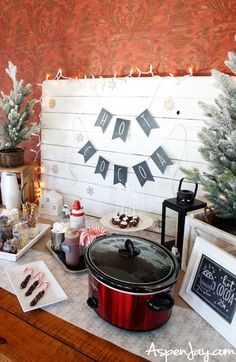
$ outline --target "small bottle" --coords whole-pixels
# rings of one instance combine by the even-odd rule
[[[85,215],[82,207],[79,200],[75,200],[73,203],[72,212],[71,210],[70,217],[70,224],[71,228],[82,229],[80,228],[85,228]]]
[[[65,253],[65,259],[66,265],[71,266],[77,266],[79,265],[80,257],[79,247],[80,241],[80,233],[77,229],[73,228],[68,228],[65,234],[65,240],[61,245],[62,249]]]

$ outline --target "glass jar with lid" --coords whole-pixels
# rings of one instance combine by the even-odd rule
[[[65,261],[68,266],[76,266],[79,264],[80,258],[79,246],[80,242],[80,231],[74,228],[68,228],[65,234],[65,240],[62,244],[62,249],[65,253]]]

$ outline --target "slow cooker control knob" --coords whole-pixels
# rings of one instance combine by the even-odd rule
[[[87,303],[89,307],[93,309],[97,309],[98,307],[98,302],[97,298],[93,297],[89,297],[87,300]]]

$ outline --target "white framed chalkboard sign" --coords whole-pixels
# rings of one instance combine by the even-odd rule
[[[199,314],[228,341],[236,348],[236,258],[205,239],[197,237],[195,242],[179,295]]]

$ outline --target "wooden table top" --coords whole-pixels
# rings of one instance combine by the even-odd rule
[[[16,296],[5,290],[0,287],[0,361],[18,361],[22,362],[27,361],[52,361],[107,361],[111,362],[116,361],[126,362],[147,361],[146,359],[131,353],[107,341],[77,327],[41,309],[34,310],[31,312],[24,313],[21,308]]]

